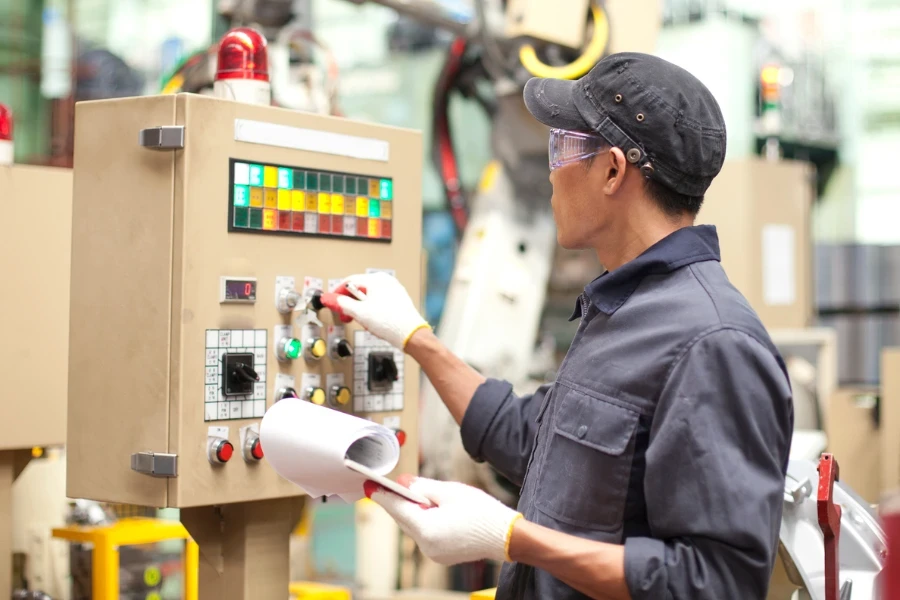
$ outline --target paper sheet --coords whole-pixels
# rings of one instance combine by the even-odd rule
[[[260,426],[260,440],[267,460],[279,475],[297,485],[314,498],[336,496],[350,503],[364,497],[363,486],[365,477],[347,468],[343,462],[346,457],[366,466],[380,475],[387,475],[397,465],[400,455],[399,443],[393,431],[379,424],[295,398],[288,398],[276,402],[266,413]]]

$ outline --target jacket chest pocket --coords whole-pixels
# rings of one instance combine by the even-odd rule
[[[590,395],[557,385],[556,394],[564,394],[556,410],[545,456],[541,463],[535,505],[541,512],[554,519],[574,526],[598,530],[613,530],[621,528],[634,454],[635,435],[640,413],[613,403],[598,394]]]

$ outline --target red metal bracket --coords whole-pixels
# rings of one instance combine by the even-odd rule
[[[825,561],[825,600],[839,600],[839,550],[841,507],[834,504],[833,499],[833,490],[834,482],[839,480],[839,465],[831,453],[823,453],[820,458],[818,469],[817,513],[819,525],[823,533],[824,539]]]

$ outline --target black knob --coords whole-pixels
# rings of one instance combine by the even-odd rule
[[[379,357],[381,358],[375,362],[375,376],[376,380],[393,382],[398,380],[398,369],[392,357]]]
[[[310,298],[309,305],[317,312],[324,308],[321,298],[323,293],[321,290],[315,290],[312,294]]]
[[[335,347],[335,351],[338,357],[343,358],[350,357],[353,353],[352,347],[348,341],[344,339],[340,339],[337,343]]]
[[[232,374],[238,381],[247,382],[255,382],[259,381],[259,376],[255,370],[249,365],[242,363],[238,363],[234,365]]]

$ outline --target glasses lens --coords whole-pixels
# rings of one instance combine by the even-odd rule
[[[552,129],[550,133],[549,148],[549,161],[551,170],[570,163],[585,159],[595,154],[603,142],[599,137],[592,135],[558,129]]]

